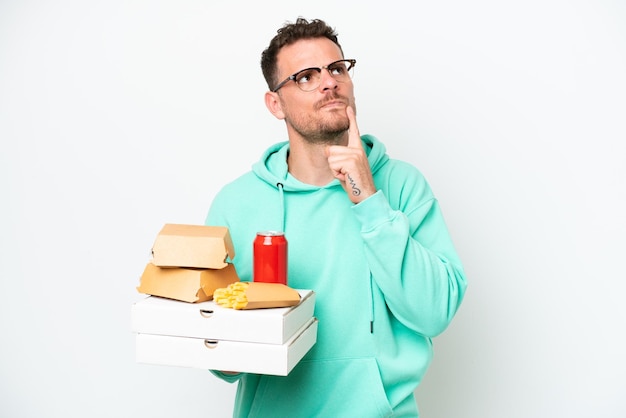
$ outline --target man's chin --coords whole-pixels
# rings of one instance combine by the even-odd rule
[[[325,136],[331,137],[343,135],[349,128],[349,122],[346,117],[344,120],[335,120],[330,123],[322,124],[320,127],[320,133]]]
[[[308,143],[313,144],[336,145],[341,144],[344,139],[345,134],[349,128],[349,121],[345,115],[340,116],[334,115],[319,121],[315,130],[306,129],[302,130],[291,124],[291,125]]]
[[[337,127],[332,129],[330,128],[323,129],[312,135],[308,135],[304,137],[309,143],[313,144],[336,145],[340,145],[344,140],[344,134],[348,131],[348,127],[342,128]]]
[[[320,132],[331,134],[335,134],[342,133],[349,129],[350,122],[347,117],[344,112],[344,114],[338,115],[339,114],[332,115],[324,120],[321,121],[320,126]]]

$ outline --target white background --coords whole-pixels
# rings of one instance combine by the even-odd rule
[[[625,325],[626,181],[626,4],[622,1],[401,1],[158,1],[0,0],[0,414],[4,417],[229,417],[234,387],[218,380],[206,371],[135,364],[129,307],[141,296],[135,290],[156,234],[164,223],[202,223],[216,190],[250,167],[268,145],[285,138],[284,125],[269,114],[263,103],[264,84],[259,67],[260,54],[280,25],[299,16],[323,18],[337,28],[346,56],[357,59],[355,83],[361,133],[372,133],[386,143],[390,156],[413,162],[427,177],[440,201],[470,282],[466,299],[449,330],[435,340],[435,360],[417,394],[423,418],[626,417]]]

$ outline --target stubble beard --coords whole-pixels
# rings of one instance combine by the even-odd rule
[[[337,110],[321,117],[290,118],[286,118],[286,123],[304,139],[308,143],[312,145],[335,145],[340,144],[347,130],[349,129],[350,123],[344,111]],[[337,95],[326,99],[315,106],[315,110],[318,112],[325,102],[339,98]],[[351,104],[354,109],[354,102]],[[344,98],[348,103],[350,101]]]
[[[308,130],[300,129],[299,127],[292,124],[293,129],[308,143],[314,145],[335,145],[340,143],[344,133],[349,129],[349,122],[338,121],[334,123],[327,123],[325,120],[319,123],[319,128],[314,130]]]

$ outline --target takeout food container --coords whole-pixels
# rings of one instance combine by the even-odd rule
[[[165,298],[148,296],[134,303],[132,307],[132,331],[136,333],[165,335],[272,344],[283,344],[314,315],[315,293],[311,290],[297,290],[300,296],[300,302],[295,306],[290,307],[248,310],[236,310],[223,307],[212,301],[191,304]]]
[[[184,224],[171,224],[165,224],[157,236],[152,247],[152,264],[161,267],[183,267],[220,269],[227,266],[227,257],[231,260],[235,257],[235,251],[229,231],[227,227],[219,226],[192,225]]]
[[[224,287],[239,280],[234,265],[230,264],[221,269],[209,269],[177,268],[171,267],[163,268],[148,262],[140,279],[140,284],[136,289],[141,293],[168,298],[191,303],[201,302],[211,300],[215,289]]]
[[[227,287],[215,289],[213,298],[218,305],[229,308],[246,310],[255,309],[285,307],[297,305],[300,300],[300,296],[297,290],[293,289],[286,285],[279,283],[251,282],[236,282],[228,285]]]
[[[318,322],[314,315],[315,293],[311,290],[299,290],[259,286],[248,295],[251,309],[240,310],[221,306],[212,300],[215,290],[240,281],[233,264],[229,263],[235,255],[228,229],[224,227],[209,227],[197,225],[166,224],[157,236],[152,251],[153,257],[146,267],[137,290],[148,295],[132,305],[132,329],[136,339],[136,362],[141,363],[286,376],[316,343]]]
[[[213,301],[192,304],[154,296],[148,296],[134,303],[132,307],[132,330],[136,338],[136,359],[138,363],[172,366],[278,375],[287,375],[312,347],[316,343],[318,322],[314,315],[315,293],[311,290],[298,290],[300,301],[297,306],[248,310],[237,310],[221,307]]]
[[[136,289],[141,293],[193,303],[212,300],[214,289],[224,287],[231,283],[239,281],[234,265],[226,261],[234,259],[235,253],[228,228],[220,226],[214,226],[179,224],[165,224],[158,234],[152,247],[152,259],[146,266],[140,280],[140,284]]]
[[[292,370],[316,342],[318,322],[316,318],[310,318],[308,322],[284,344],[270,344],[198,338],[192,338],[147,334],[136,334],[136,361],[140,363],[195,368],[206,370],[219,370],[285,376]]]

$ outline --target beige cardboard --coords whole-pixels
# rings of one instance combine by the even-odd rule
[[[131,316],[132,331],[136,333],[225,340],[271,344],[283,344],[288,340],[314,315],[315,293],[311,290],[298,290],[300,297],[300,304],[290,307],[249,310],[236,310],[220,306],[213,300],[191,304],[175,300],[149,296],[135,302],[132,306]]]
[[[285,376],[292,370],[316,342],[318,322],[316,318],[310,318],[308,322],[300,329],[284,344],[271,344],[217,340],[148,334],[136,334],[136,361],[140,363],[195,368],[206,370],[226,370],[250,373]]]
[[[182,224],[165,224],[157,236],[152,248],[152,264],[161,267],[179,267],[220,269],[227,266],[226,258],[234,259],[235,255],[234,248],[228,228],[220,226],[190,225]]]
[[[199,269],[170,267],[164,269],[148,262],[140,280],[140,284],[136,289],[141,293],[173,299],[179,301],[195,303],[211,300],[215,289],[227,286],[231,283],[239,281],[234,265],[230,264],[221,269]]]
[[[248,301],[247,305],[243,309],[247,310],[265,308],[273,308],[295,306],[300,302],[300,296],[298,291],[282,284],[276,283],[250,282],[245,292]]]

